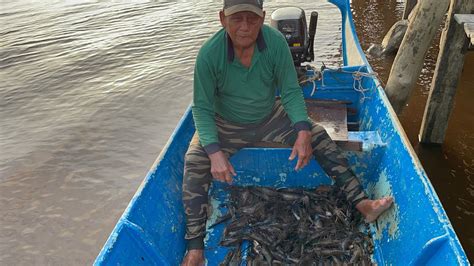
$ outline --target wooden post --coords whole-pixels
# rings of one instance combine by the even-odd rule
[[[472,0],[451,0],[446,26],[443,30],[440,41],[440,49],[427,103],[425,109],[419,136],[420,142],[441,144],[444,140],[449,118],[453,104],[459,77],[460,77],[463,67],[465,55],[469,41],[464,31],[463,25],[458,24],[454,18],[454,14],[458,13],[462,14],[469,13],[472,7]]]
[[[405,0],[405,4],[404,8],[403,15],[402,19],[408,19],[409,15],[413,9],[416,5],[417,4],[417,0]]]
[[[407,31],[404,37],[394,61],[386,87],[386,93],[395,111],[399,113],[408,100],[411,92],[412,88],[418,79],[420,73],[423,66],[425,55],[436,33],[448,7],[449,2],[445,0],[440,1],[436,0],[424,0],[419,2],[414,14],[409,23]]]

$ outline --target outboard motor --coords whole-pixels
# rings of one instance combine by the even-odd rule
[[[296,7],[286,7],[277,9],[272,13],[270,22],[271,26],[279,30],[285,37],[289,46],[297,72],[300,74],[303,70],[300,63],[314,61],[314,51],[313,47],[315,34],[317,25],[318,13],[314,11],[311,14],[309,30],[308,33],[305,14],[303,9]]]

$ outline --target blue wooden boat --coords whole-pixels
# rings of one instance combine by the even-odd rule
[[[303,88],[305,97],[316,102],[335,102],[347,105],[347,122],[349,129],[346,140],[338,140],[346,148],[355,146],[356,150],[347,151],[347,155],[355,172],[361,179],[370,197],[377,198],[391,194],[395,200],[395,205],[379,218],[376,225],[370,228],[375,244],[373,260],[380,265],[469,265],[468,260],[441,204],[384,93],[379,81],[375,78],[358,41],[352,19],[349,0],[330,0],[339,8],[342,15],[342,29],[343,67],[336,70],[324,69],[321,80],[315,81],[316,89],[310,84]],[[190,108],[188,109],[109,237],[95,261],[95,265],[179,265],[185,252],[184,231],[184,213],[181,201],[181,187],[183,171],[183,158],[195,130]],[[313,161],[300,172],[293,171],[295,162],[288,162],[290,148],[248,148],[241,151],[230,159],[238,174],[234,181],[234,185],[254,185],[284,187],[315,187],[321,184],[330,184],[331,180],[326,176],[317,163]],[[225,256],[228,250],[218,245],[223,229],[222,223],[208,231],[206,242],[206,256],[208,265],[217,265]],[[210,192],[210,199],[214,209],[210,223],[223,211],[219,205],[227,196],[224,183],[214,182]]]

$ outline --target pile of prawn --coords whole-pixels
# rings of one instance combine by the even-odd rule
[[[246,265],[321,265],[332,264],[340,265],[345,264],[372,265],[370,255],[373,251],[373,241],[367,233],[363,233],[365,224],[360,215],[345,198],[343,192],[332,186],[321,186],[313,190],[290,188],[277,189],[265,187],[231,187],[230,199],[226,205],[228,212],[217,220],[213,226],[223,222],[227,222],[220,245],[232,248],[221,265],[234,265],[241,262],[241,243],[246,240],[250,242],[246,260]]]

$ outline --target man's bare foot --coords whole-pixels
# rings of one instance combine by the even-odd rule
[[[201,266],[205,264],[204,257],[204,253],[202,249],[192,249],[194,250],[189,250],[186,254],[182,262],[181,266]]]
[[[386,197],[376,200],[371,200],[367,199],[363,200],[356,205],[356,209],[360,211],[363,216],[365,217],[365,221],[369,223],[374,221],[385,211],[392,205],[393,201],[393,197]]]

